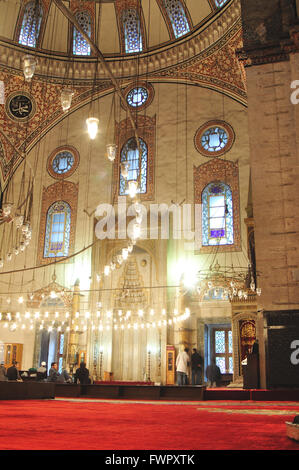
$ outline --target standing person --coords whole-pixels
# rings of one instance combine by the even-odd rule
[[[216,364],[216,362],[214,358],[213,358],[210,365],[207,366],[206,370],[206,374],[207,378],[210,383],[209,387],[213,387],[214,382],[216,387],[217,386],[221,379],[221,373],[220,369]]]
[[[51,382],[57,382],[57,380],[60,375],[60,372],[59,374],[57,364],[56,362],[52,362],[51,365],[51,369],[50,367],[48,381]]]
[[[177,380],[177,385],[181,386],[182,385],[187,385],[188,383],[188,375],[189,357],[188,353],[189,349],[185,347],[184,351],[180,351],[178,355],[176,360]]]
[[[16,366],[17,366],[18,362],[14,361],[12,364],[12,366],[7,369],[7,373],[6,374],[9,381],[14,381],[21,380],[19,373],[19,372]]]
[[[8,380],[6,374],[6,369],[4,365],[4,362],[1,362],[0,369],[0,381],[6,381]]]
[[[46,362],[42,361],[44,362],[41,362],[41,366],[37,369],[37,380],[39,381],[43,381],[47,379],[47,373]]]
[[[202,358],[201,355],[197,352],[196,348],[193,348],[193,352],[191,356],[191,360],[192,380],[192,385],[199,385],[201,382],[202,362]]]
[[[76,385],[79,379],[80,384],[85,385],[90,383],[89,375],[89,371],[86,367],[86,365],[83,361],[80,365],[80,366],[76,371],[74,378]]]

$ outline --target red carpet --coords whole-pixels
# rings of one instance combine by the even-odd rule
[[[286,437],[285,421],[290,421],[299,411],[299,404],[275,403],[271,404],[202,402],[198,404],[154,404],[126,403],[97,401],[91,402],[85,400],[81,402],[33,400],[35,401],[0,401],[0,450],[19,450],[143,450],[223,450],[227,449],[242,450],[268,450],[299,449],[299,444]]]

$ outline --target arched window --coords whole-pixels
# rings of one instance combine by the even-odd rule
[[[180,0],[163,0],[164,6],[170,19],[172,26],[175,38],[179,38],[184,35],[190,32],[190,28],[186,14],[183,6]]]
[[[23,19],[20,31],[19,38],[19,43],[25,46],[36,47],[41,25],[43,12],[40,2],[30,1],[26,6],[24,12]]]
[[[140,161],[139,157],[139,153],[136,142],[136,139],[133,137],[126,142],[121,151],[121,157],[120,159],[121,163],[128,162],[129,166],[127,180],[120,174],[120,179],[119,194],[124,195],[128,194],[127,186],[126,181],[137,180],[139,175],[139,165]],[[141,169],[140,187],[137,193],[145,194],[147,191],[147,177],[148,155],[148,149],[146,143],[140,138],[139,138],[141,154]]]
[[[233,202],[232,192],[229,186],[223,183],[213,182],[206,186],[202,193],[202,242],[203,246],[223,245],[230,245],[234,244]]]
[[[91,51],[90,45],[84,38],[78,30],[74,26],[73,33],[73,55],[90,55]],[[79,11],[74,15],[77,21],[87,35],[91,38],[92,26],[91,17],[89,13],[84,11]]]
[[[134,53],[141,52],[143,49],[141,26],[139,15],[136,9],[130,8],[132,9],[127,9],[123,11],[122,19],[124,32],[125,48],[125,53]]]
[[[71,213],[71,208],[65,201],[58,201],[51,205],[47,212],[44,251],[44,258],[57,257],[64,257],[68,256],[70,243]]]

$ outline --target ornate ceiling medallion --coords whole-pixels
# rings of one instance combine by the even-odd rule
[[[26,122],[31,119],[35,115],[36,107],[35,102],[33,98],[29,93],[22,91],[18,91],[9,95],[6,102],[6,113],[12,120],[20,122]]]

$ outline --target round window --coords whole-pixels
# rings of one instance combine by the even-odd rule
[[[52,165],[53,171],[57,174],[62,175],[70,171],[73,166],[74,162],[74,157],[71,153],[67,151],[63,151],[63,152],[58,153],[53,160]]]
[[[57,179],[61,179],[66,178],[72,175],[78,166],[79,162],[79,153],[74,147],[68,146],[58,148],[52,152],[48,159],[47,165],[47,169],[49,173],[53,178]]]
[[[196,149],[203,155],[205,156],[214,158],[224,154],[232,147],[234,140],[235,136],[232,127],[228,124],[222,121],[210,121],[199,128],[196,133],[194,141]]]
[[[133,88],[128,94],[127,97],[127,101],[129,105],[136,108],[141,106],[145,104],[148,98],[148,92],[146,88],[142,87],[135,87],[137,88]]]

